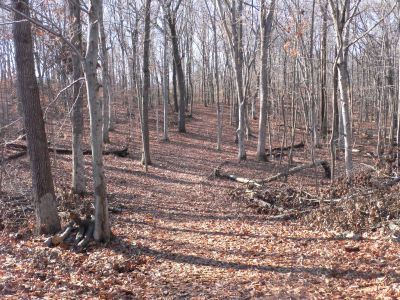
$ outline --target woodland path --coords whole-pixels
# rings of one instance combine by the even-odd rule
[[[112,215],[112,229],[117,238],[107,247],[92,246],[85,254],[75,254],[66,249],[50,249],[43,247],[41,238],[28,238],[18,242],[7,240],[7,236],[1,236],[4,243],[1,247],[0,272],[1,284],[9,288],[0,292],[11,297],[21,295],[70,298],[79,297],[97,297],[121,299],[243,299],[374,298],[378,295],[398,295],[400,287],[399,254],[398,245],[391,241],[366,239],[358,241],[336,239],[331,233],[311,229],[295,222],[271,222],[243,203],[232,200],[228,194],[240,184],[210,178],[214,168],[224,161],[228,161],[224,169],[246,177],[263,178],[278,171],[277,162],[262,163],[255,161],[255,137],[248,142],[248,161],[241,163],[236,162],[236,146],[233,141],[233,130],[225,119],[223,152],[215,151],[215,114],[211,108],[196,107],[194,117],[188,121],[186,134],[179,134],[171,127],[170,143],[158,142],[155,138],[155,122],[151,119],[151,144],[153,164],[146,175],[138,160],[105,156],[106,172],[111,205],[123,205],[122,213]],[[112,137],[115,146],[124,143],[124,122],[120,122]],[[290,179],[288,184],[310,184],[314,175],[303,173]],[[29,280],[33,290],[20,291],[21,285],[14,294],[11,287],[19,280]],[[57,167],[64,172],[69,172],[71,158],[61,157]],[[360,252],[347,253],[344,247],[349,244],[360,246]],[[11,272],[7,265],[12,260],[20,265],[17,270]],[[38,261],[40,257],[47,258],[45,265]],[[34,274],[45,274],[43,279]],[[64,180],[58,179],[60,186]]]

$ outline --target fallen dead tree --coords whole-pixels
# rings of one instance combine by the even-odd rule
[[[219,178],[226,179],[258,187],[262,186],[264,183],[268,183],[279,179],[284,178],[301,171],[307,169],[319,166],[323,168],[325,173],[325,177],[329,179],[331,178],[331,171],[330,166],[328,162],[324,160],[317,160],[313,162],[315,163],[304,164],[294,167],[283,172],[277,174],[266,179],[251,179],[242,177],[232,174],[224,174],[220,171],[223,164],[214,169],[214,173],[213,174],[215,178]]]
[[[233,174],[225,174],[221,173],[221,165],[214,170],[213,176],[217,178],[221,178],[239,182],[242,183],[251,185],[255,186],[260,187],[261,185],[260,181],[246,178],[237,176]]]
[[[271,153],[269,149],[265,149],[267,150],[266,157],[272,156],[276,156],[283,155],[283,152],[288,151],[292,148],[291,146],[286,146],[288,147],[280,147],[272,148],[271,151]],[[299,142],[301,143],[295,144],[293,146],[293,149],[303,149],[305,145],[304,142]]]
[[[304,164],[294,167],[283,172],[277,174],[266,179],[262,180],[262,183],[266,183],[271,182],[277,180],[281,178],[287,177],[290,175],[294,174],[303,170],[315,167],[320,166],[324,169],[325,175],[325,177],[330,179],[331,177],[331,170],[328,162],[324,160],[316,160],[314,163]]]
[[[27,146],[23,144],[13,143],[8,143],[4,146],[9,150],[20,151],[17,153],[9,156],[5,158],[4,157],[4,162],[7,162],[18,158],[23,156],[27,154]],[[120,157],[124,157],[128,156],[129,152],[127,147],[121,149],[117,149],[103,150],[103,155],[114,155]],[[51,146],[49,146],[47,151],[54,153],[54,152],[61,155],[72,155],[72,149],[59,148]],[[92,151],[89,149],[83,151],[83,155],[92,155]]]

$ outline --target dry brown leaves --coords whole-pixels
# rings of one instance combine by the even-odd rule
[[[155,113],[151,115],[151,144],[153,165],[146,174],[139,162],[140,149],[137,119],[134,134],[128,137],[126,118],[120,112],[116,130],[111,137],[113,147],[129,144],[131,154],[128,158],[104,157],[110,205],[123,208],[117,213],[111,213],[112,229],[116,237],[109,245],[91,244],[85,253],[76,253],[67,246],[48,248],[43,245],[44,236],[32,236],[33,224],[32,211],[21,210],[29,205],[29,168],[25,157],[6,165],[5,194],[1,198],[3,225],[0,235],[0,296],[11,298],[55,298],[60,299],[81,298],[122,299],[227,299],[328,298],[395,298],[400,296],[399,246],[390,239],[370,237],[361,240],[342,238],[325,230],[313,228],[299,221],[272,222],[242,201],[232,199],[228,194],[241,186],[229,181],[207,179],[213,169],[225,160],[224,170],[250,178],[265,178],[285,168],[277,162],[262,163],[254,160],[256,139],[250,139],[247,143],[249,161],[239,163],[235,162],[237,150],[234,140],[234,129],[229,126],[227,114],[225,118],[223,152],[216,151],[215,112],[212,108],[195,107],[194,117],[188,121],[187,134],[179,134],[171,127],[169,144],[155,139]],[[302,190],[316,195],[315,184],[323,175],[316,168],[289,178],[287,183],[273,183],[276,193],[269,191],[263,195],[278,205],[285,205],[284,199],[292,199],[286,208],[295,209],[300,205],[295,196]],[[73,208],[81,213],[90,211],[93,198],[89,195],[77,200],[69,197],[67,188],[70,183],[71,157],[58,155],[53,161],[53,171],[62,214]],[[61,146],[68,147],[71,129],[66,126],[63,139],[57,139]],[[23,204],[9,204],[8,200],[19,195],[25,196]],[[306,161],[307,149],[294,155],[297,160]],[[87,177],[90,181],[90,159],[87,158]],[[328,181],[320,180],[320,190],[327,186]],[[328,154],[321,152],[320,157]]]

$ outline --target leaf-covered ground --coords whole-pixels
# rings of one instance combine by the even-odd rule
[[[254,161],[256,139],[251,137],[247,144],[249,161],[237,163],[237,147],[234,143],[234,131],[225,115],[223,151],[216,151],[215,124],[215,111],[211,108],[195,107],[194,117],[188,120],[186,134],[177,134],[171,115],[170,143],[157,141],[154,114],[151,115],[151,144],[153,164],[147,174],[139,163],[140,149],[137,124],[133,136],[128,136],[127,121],[120,116],[108,147],[119,148],[129,141],[131,155],[125,158],[104,156],[110,205],[119,209],[111,214],[114,239],[109,245],[91,244],[85,253],[76,253],[67,245],[48,249],[43,243],[45,236],[32,236],[33,224],[32,208],[29,203],[29,165],[25,157],[7,164],[1,204],[2,215],[0,237],[0,298],[36,298],[66,299],[87,298],[120,299],[252,299],[377,298],[388,299],[400,297],[400,252],[398,243],[378,234],[366,235],[362,240],[341,238],[337,234],[327,230],[318,230],[299,221],[272,222],[242,201],[232,199],[231,192],[240,187],[239,183],[212,178],[213,169],[225,161],[224,171],[250,178],[265,178],[285,168],[274,161],[265,163]],[[87,207],[92,200],[90,195],[71,203],[65,196],[70,180],[71,156],[58,155],[53,161],[53,171],[59,197],[61,215],[74,206]],[[316,183],[321,187],[330,184],[323,176],[323,171],[311,169],[290,177],[287,183],[273,183],[274,187],[285,186],[314,191]],[[63,134],[56,136],[57,144],[67,147],[70,139],[67,125]],[[305,162],[310,153],[307,149],[296,152],[294,160]],[[87,156],[87,177],[90,181],[90,160]],[[327,154],[320,150],[320,157]]]

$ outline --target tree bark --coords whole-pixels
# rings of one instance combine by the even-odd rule
[[[166,15],[168,23],[170,29],[172,46],[174,60],[176,69],[176,73],[178,81],[179,95],[178,127],[178,131],[182,133],[186,132],[185,121],[185,107],[186,99],[185,90],[185,79],[182,64],[182,62],[179,51],[179,43],[177,34],[176,29],[176,12],[172,11],[169,6],[166,10]]]
[[[95,221],[94,238],[98,241],[109,241],[111,232],[108,211],[108,202],[106,196],[106,186],[102,154],[103,147],[102,130],[102,122],[101,99],[99,95],[100,86],[97,79],[97,67],[99,28],[99,10],[102,9],[102,0],[90,0],[87,48],[84,67],[89,107],[92,156],[92,162],[94,186],[95,204]]]
[[[164,26],[163,27],[164,31],[163,60],[163,138],[164,142],[169,140],[168,133],[168,115],[169,93],[169,69],[168,50],[168,46],[167,23],[165,19],[165,17],[163,21]]]
[[[100,35],[101,53],[102,69],[103,91],[103,103],[102,107],[103,121],[102,128],[103,134],[103,143],[110,143],[109,132],[111,129],[112,114],[111,103],[111,83],[108,68],[108,56],[106,42],[106,35],[104,27],[103,14],[103,10],[104,9],[100,8],[99,13],[99,23]]]
[[[146,166],[146,170],[149,164],[151,164],[150,153],[149,133],[148,120],[148,110],[150,91],[150,71],[149,67],[150,43],[150,25],[151,9],[150,11],[151,4],[151,0],[146,0],[145,5],[145,21],[144,36],[143,59],[143,86],[141,104],[141,119],[142,139],[143,149],[142,164]]]
[[[260,82],[260,109],[259,128],[259,132],[257,148],[257,159],[264,161],[266,158],[265,152],[266,136],[267,111],[268,91],[268,79],[269,75],[268,64],[268,55],[271,31],[272,31],[272,24],[275,7],[275,0],[271,1],[270,9],[267,16],[266,0],[262,0],[261,5],[260,13],[261,33],[261,59]]]
[[[84,165],[83,149],[82,146],[84,125],[83,114],[83,93],[82,84],[79,82],[75,82],[73,86],[73,98],[71,119],[72,125],[72,152],[73,150],[72,159],[73,164],[72,177],[72,191],[77,194],[83,194],[86,190],[86,183]],[[81,11],[80,8],[80,1],[72,0],[68,0],[68,3],[70,22],[69,28],[71,41],[78,51],[82,52],[82,31],[80,15]],[[81,61],[80,57],[74,52],[72,52],[72,80],[76,81],[83,76]]]
[[[25,18],[18,13],[30,15],[28,0],[13,0],[13,6],[16,11],[14,15],[13,33],[14,39],[15,57],[17,76],[17,91],[19,100],[22,108],[27,139],[27,144],[30,161],[34,202],[35,206],[36,220],[38,232],[47,234],[56,232],[61,229],[60,220],[58,216],[52,175],[49,156],[47,148],[47,140],[45,130],[45,126],[40,101],[39,88],[36,80],[32,38],[30,22],[24,20]]]

